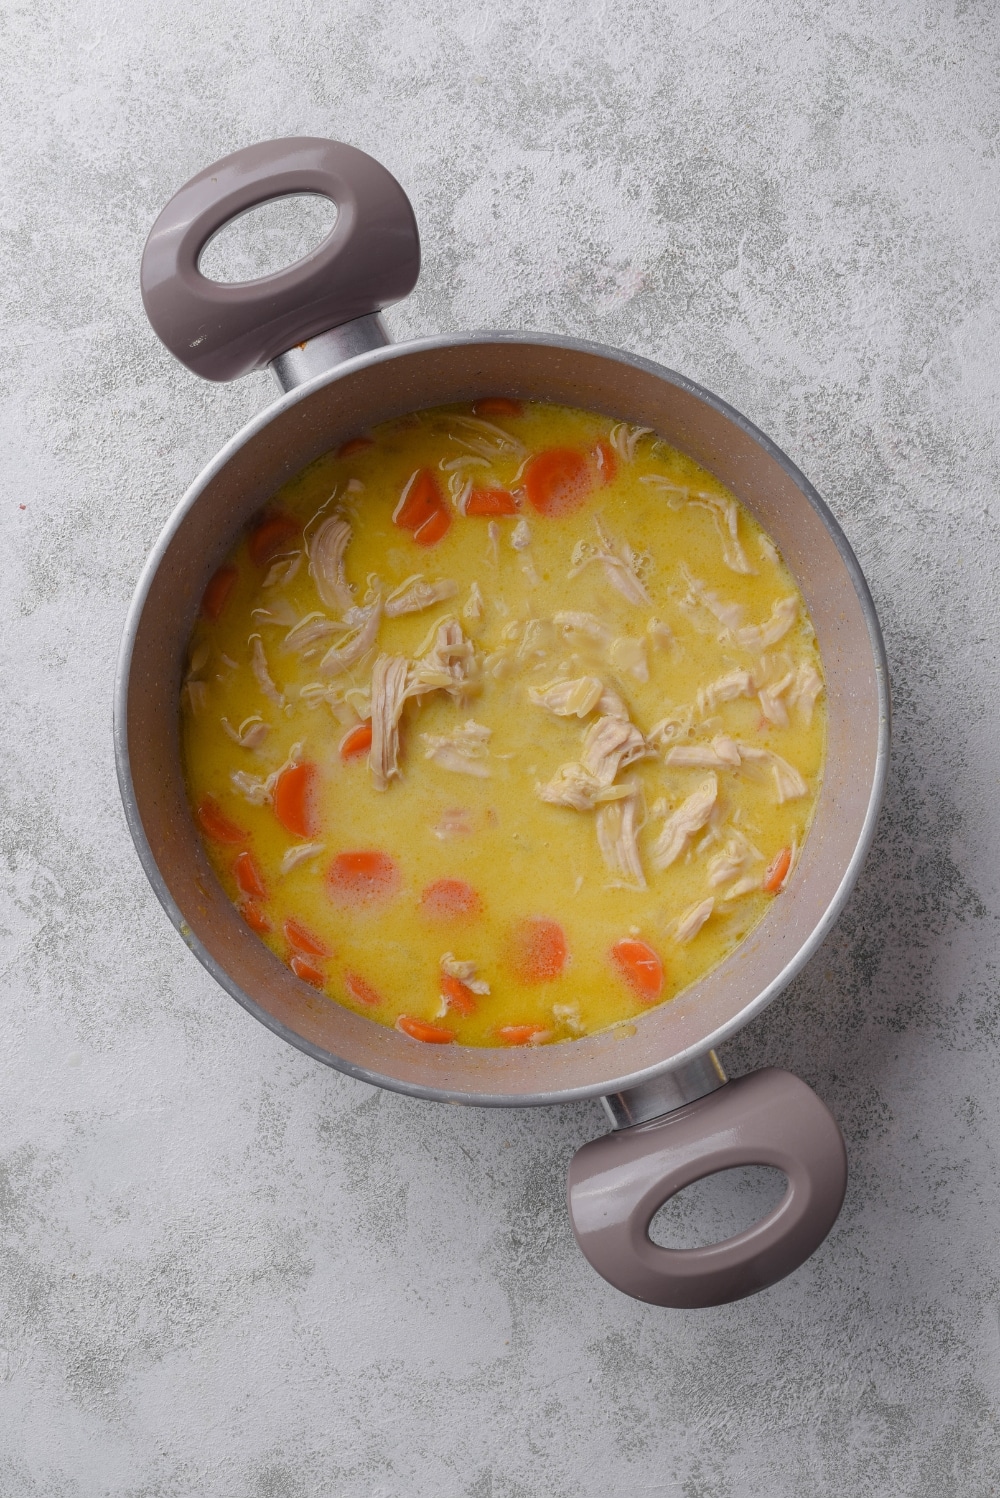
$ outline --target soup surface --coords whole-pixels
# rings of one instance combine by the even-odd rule
[[[722,960],[748,933],[791,878],[813,811],[823,766],[825,719],[818,645],[799,592],[771,540],[715,478],[650,432],[576,409],[490,398],[399,418],[323,457],[285,484],[209,584],[192,637],[182,700],[183,751],[190,799],[212,866],[249,925],[308,986],[425,1044],[533,1045],[572,1040],[668,1001]]]

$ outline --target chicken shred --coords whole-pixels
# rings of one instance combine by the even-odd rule
[[[458,584],[452,580],[444,579],[429,583],[418,573],[408,578],[387,596],[383,608],[384,615],[389,619],[407,614],[416,613],[455,596],[458,592]]]
[[[633,426],[623,422],[615,425],[611,430],[609,437],[610,444],[624,462],[630,463],[634,462],[638,443],[642,436],[652,433],[653,429],[641,426]]]
[[[651,857],[655,868],[659,870],[668,868],[683,852],[692,836],[704,827],[712,813],[718,797],[718,781],[714,773],[706,777],[675,811],[667,817],[651,851]]]
[[[753,864],[763,861],[763,855],[740,831],[733,830],[720,852],[710,859],[708,865],[708,884],[714,888],[745,876]]]
[[[283,649],[299,652],[306,660],[313,654],[319,643],[335,635],[343,635],[351,628],[343,622],[332,620],[320,611],[314,611],[301,618],[286,634],[282,643]]]
[[[463,618],[471,622],[482,618],[485,602],[478,582],[474,580],[471,584],[468,598],[462,610]]]
[[[231,740],[242,748],[252,750],[258,749],[270,731],[270,726],[258,715],[251,715],[243,721],[235,730],[226,717],[221,718],[221,725],[224,731]]]
[[[283,856],[281,863],[281,874],[287,874],[303,863],[313,858],[324,851],[325,845],[320,842],[312,842],[290,846]]]
[[[763,748],[738,742],[739,751],[744,761],[769,765],[772,771],[776,792],[776,800],[781,804],[808,795],[808,786],[799,771],[774,752]]]
[[[515,550],[522,551],[528,548],[531,544],[531,531],[526,519],[522,516],[514,527],[510,537],[510,544]]]
[[[275,706],[283,707],[285,702],[284,696],[276,687],[270,675],[262,638],[256,634],[251,637],[252,645],[251,667],[254,675],[262,692]]]
[[[345,577],[344,564],[345,553],[352,536],[352,527],[343,515],[335,513],[324,521],[311,537],[309,570],[314,580],[319,597],[324,606],[343,615],[353,605],[353,596]]]
[[[600,520],[594,519],[599,539],[596,545],[581,539],[575,545],[571,554],[571,567],[567,577],[573,579],[592,563],[597,562],[601,565],[609,582],[630,604],[648,604],[652,602],[640,575],[648,564],[647,559],[634,551],[628,542],[615,544],[603,529]]]
[[[726,600],[691,574],[685,565],[681,565],[689,590],[688,601],[702,606],[730,632],[737,632],[743,617],[743,607],[734,601]]]
[[[664,758],[666,765],[677,768],[739,769],[741,758],[736,742],[726,735],[716,735],[710,744],[673,745],[667,751]]]
[[[489,752],[489,740],[493,731],[471,719],[462,726],[445,735],[422,734],[421,738],[427,747],[425,757],[447,770],[472,775],[484,779],[490,777],[492,773],[486,762]]]
[[[406,699],[407,680],[410,664],[406,657],[382,655],[376,658],[372,672],[372,740],[369,756],[369,763],[375,788],[382,791],[387,789],[391,780],[401,774],[398,761],[399,749],[399,722]]]
[[[743,671],[733,671],[717,679],[698,691],[697,702],[699,717],[706,718],[714,712],[719,703],[733,701],[740,697],[750,697],[753,690],[753,681],[749,672]]]
[[[824,683],[812,663],[805,662],[798,667],[793,688],[789,696],[789,700],[807,728],[811,726],[817,699],[824,689]]]
[[[612,785],[619,771],[648,753],[644,737],[630,721],[614,715],[605,715],[594,722],[586,732],[580,761],[566,762],[558,768],[554,777],[546,784],[536,786],[536,793],[542,801],[589,812],[599,803],[617,800],[628,795],[628,790]]]
[[[712,914],[714,907],[714,898],[708,897],[688,909],[677,921],[673,929],[673,938],[680,943],[688,943],[698,934]]]
[[[436,839],[442,842],[457,838],[470,837],[473,831],[470,815],[466,809],[452,808],[444,811],[438,821],[432,826],[431,831]]]
[[[788,632],[796,621],[798,610],[798,599],[793,595],[776,601],[769,619],[761,625],[735,629],[736,641],[743,649],[756,653],[763,651],[778,643]]]
[[[485,980],[477,978],[477,964],[470,960],[460,960],[447,951],[440,959],[440,969],[442,973],[457,979],[475,994],[484,995],[490,994],[490,984]]]
[[[375,645],[382,617],[383,607],[381,600],[377,598],[368,608],[355,611],[362,619],[344,641],[329,650],[318,665],[320,673],[328,677],[337,676],[349,670],[360,662]]]
[[[597,812],[596,827],[598,843],[607,868],[617,879],[615,883],[621,883],[632,889],[647,889],[638,846],[638,835],[644,820],[644,801],[641,783],[634,779],[625,785],[626,795],[615,801],[601,806]]]
[[[528,695],[531,702],[548,710],[558,716],[584,718],[597,708],[603,714],[627,719],[627,711],[620,697],[611,690],[605,687],[598,677],[584,676],[579,678],[557,680],[542,688],[529,687]]]

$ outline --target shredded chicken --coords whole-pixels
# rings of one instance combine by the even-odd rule
[[[300,550],[289,556],[281,557],[272,563],[261,585],[262,589],[268,589],[277,586],[283,586],[291,582],[297,574],[301,566],[303,555]]]
[[[284,598],[279,598],[272,601],[268,607],[257,607],[251,611],[251,617],[257,624],[289,627],[294,626],[297,621],[296,611],[290,602]]]
[[[665,747],[677,742],[689,733],[692,725],[692,709],[686,708],[673,710],[654,724],[647,735],[648,744]]]
[[[691,837],[705,826],[716,804],[718,793],[718,778],[714,773],[709,775],[677,809],[667,817],[651,851],[651,856],[654,867],[659,870],[667,868],[682,854]]]
[[[201,715],[207,710],[209,701],[207,684],[203,680],[189,679],[185,684],[182,691],[187,700],[191,713],[196,717]]]
[[[270,726],[258,715],[250,715],[235,730],[226,717],[221,718],[221,725],[224,731],[231,740],[242,748],[252,750],[258,749],[270,731]]]
[[[637,445],[642,436],[653,433],[650,427],[633,426],[623,422],[615,425],[611,430],[609,437],[611,445],[623,461],[629,463],[634,463]]]
[[[536,786],[536,793],[542,801],[583,811],[592,810],[597,804],[614,800],[628,795],[628,790],[611,786],[619,771],[648,753],[644,737],[629,720],[607,714],[594,722],[586,732],[580,761],[562,764],[548,784]]]
[[[766,650],[781,640],[791,628],[797,618],[798,608],[798,599],[794,595],[775,601],[770,619],[761,625],[747,627],[735,630],[737,643],[746,650],[756,653]]]
[[[713,912],[714,906],[714,898],[708,897],[688,909],[678,920],[673,929],[673,938],[680,943],[688,943],[698,934]]]
[[[210,654],[210,647],[208,641],[202,641],[192,652],[188,665],[189,677],[195,677],[207,665]]]
[[[592,613],[574,611],[564,611],[554,614],[554,624],[562,630],[567,637],[580,636],[596,644],[607,644],[612,638],[612,631]]]
[[[648,621],[647,630],[651,643],[658,649],[669,649],[674,643],[674,637],[669,625],[655,617]]]
[[[733,671],[717,679],[698,691],[697,702],[699,716],[705,718],[714,712],[719,703],[732,701],[740,697],[750,697],[753,690],[753,681],[749,672],[742,671]]]
[[[612,690],[605,687],[598,677],[586,676],[575,679],[556,680],[543,688],[528,687],[528,695],[533,704],[547,709],[558,716],[584,718],[597,708],[601,714],[624,718],[628,717],[626,708],[620,697]]]
[[[469,596],[462,610],[463,618],[470,622],[481,618],[484,610],[484,600],[478,581],[473,581],[470,587]]]
[[[373,783],[377,790],[386,790],[391,779],[401,774],[398,762],[399,746],[399,722],[406,699],[407,680],[410,664],[406,657],[393,657],[383,654],[375,660],[372,672],[372,742],[369,757]]]
[[[260,806],[268,805],[272,800],[271,793],[267,786],[265,778],[241,770],[231,771],[230,780],[233,788],[249,802],[253,805]]]
[[[515,550],[522,551],[528,548],[531,544],[531,531],[526,519],[522,517],[517,522],[510,536],[510,544]]]
[[[378,599],[365,609],[351,611],[355,617],[360,616],[361,621],[341,643],[328,651],[319,664],[319,672],[327,677],[336,676],[349,670],[360,662],[375,645],[382,617],[383,604]]]
[[[471,641],[466,637],[458,620],[450,616],[439,621],[424,644],[421,655],[411,666],[406,693],[406,697],[419,697],[428,692],[442,688],[455,698],[463,698],[476,683],[477,669],[475,649]]]
[[[608,580],[630,604],[650,604],[651,600],[640,575],[648,564],[648,559],[634,551],[628,542],[615,544],[604,530],[599,520],[594,519],[599,539],[596,545],[580,539],[575,545],[571,554],[571,566],[568,576],[572,580],[592,563],[597,562],[602,566]]]
[[[454,597],[458,592],[458,584],[451,580],[443,579],[428,583],[419,573],[407,579],[389,594],[384,603],[383,612],[387,619],[421,611],[435,604]]]
[[[762,714],[771,724],[781,728],[788,728],[789,718],[783,696],[794,683],[794,675],[788,672],[784,677],[768,685],[761,687],[758,696]]]
[[[716,735],[710,744],[673,745],[667,751],[664,758],[666,765],[677,768],[739,769],[741,758],[736,742],[725,735]]]
[[[267,661],[261,636],[255,634],[251,636],[252,648],[251,664],[253,673],[261,690],[268,699],[278,707],[283,707],[285,702],[284,696],[276,687],[269,673]]]
[[[636,778],[628,786],[627,795],[618,800],[600,807],[597,814],[596,827],[598,843],[606,865],[610,872],[632,889],[646,889],[646,883],[638,847],[638,835],[644,820],[642,786]]]
[[[458,427],[462,435],[457,437],[452,433],[454,439],[474,452],[488,459],[492,459],[500,455],[510,456],[522,459],[527,456],[528,451],[522,443],[502,428],[484,419],[464,415],[450,414],[447,419],[449,427]]]
[[[472,775],[484,779],[490,777],[492,773],[486,762],[489,752],[489,741],[492,731],[470,719],[462,726],[445,735],[422,734],[421,738],[427,747],[425,757],[447,770]]]
[[[352,535],[352,527],[342,514],[334,513],[323,522],[312,536],[310,543],[310,558],[309,569],[316,585],[317,592],[324,606],[343,615],[353,605],[353,597],[344,573],[344,556]]]
[[[798,667],[793,688],[788,699],[793,705],[806,727],[811,726],[816,702],[824,687],[821,677],[812,664],[805,662]]]
[[[619,672],[627,672],[642,683],[649,682],[649,670],[644,640],[625,637],[619,637],[613,641],[609,655],[612,666]]]
[[[318,645],[332,636],[343,635],[351,628],[341,621],[334,621],[320,611],[313,611],[302,618],[286,633],[283,643],[284,649],[298,652],[306,659],[313,655]]]
[[[738,527],[738,506],[734,500],[728,500],[701,492],[693,492],[689,498],[689,503],[709,511],[718,532],[722,545],[723,561],[730,570],[738,574],[747,575],[755,571],[750,564],[739,538]]]
[[[487,557],[495,566],[499,561],[499,549],[500,529],[497,522],[492,520],[488,523],[487,532],[488,540]]]
[[[738,742],[739,751],[744,761],[766,764],[770,766],[774,780],[777,801],[780,804],[806,796],[808,792],[807,784],[799,772],[785,760],[774,752],[763,748]]]
[[[758,539],[758,543],[760,551],[767,561],[773,564],[779,564],[780,557],[777,549],[769,537],[765,534],[761,533]]]
[[[725,600],[716,592],[710,589],[690,573],[686,567],[681,565],[689,590],[688,600],[699,604],[705,609],[729,631],[737,632],[743,617],[743,607],[734,601]]]
[[[324,851],[325,844],[318,842],[293,845],[286,850],[281,862],[281,874],[288,874],[299,865],[313,858]]]
[[[552,1006],[552,1012],[555,1022],[575,1036],[583,1035],[586,1028],[581,1018],[579,1002],[557,1003]]]
[[[724,845],[721,851],[709,860],[708,868],[709,872],[708,878],[710,886],[717,887],[745,876],[753,864],[761,862],[764,856],[739,830],[734,830]]]

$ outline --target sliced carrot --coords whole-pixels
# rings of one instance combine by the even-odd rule
[[[371,1006],[376,1006],[383,1003],[383,998],[371,984],[361,976],[353,972],[347,972],[344,976],[344,984],[350,996],[358,1002]]]
[[[792,858],[792,851],[790,847],[784,847],[775,857],[767,868],[761,888],[767,893],[776,894],[781,890],[787,878],[790,869]]]
[[[227,844],[243,843],[246,839],[246,832],[226,817],[213,797],[206,796],[197,808],[197,815],[203,829],[214,841]]]
[[[524,1024],[520,1025],[510,1025],[497,1028],[496,1034],[505,1044],[513,1046],[521,1046],[530,1044],[535,1037],[546,1032],[547,1028],[536,1024]]]
[[[267,893],[262,874],[251,853],[245,849],[238,855],[234,865],[234,873],[238,887],[245,895],[266,900]]]
[[[508,491],[497,488],[489,489],[473,489],[464,511],[467,516],[492,516],[517,514],[517,507],[514,498]]]
[[[430,470],[422,469],[415,472],[409,480],[393,513],[393,522],[402,529],[415,532],[444,508],[444,501],[435,476]]]
[[[450,921],[468,919],[479,915],[482,910],[482,900],[478,893],[465,880],[444,878],[433,882],[424,889],[420,903],[423,914],[433,919]]]
[[[531,458],[524,470],[523,481],[529,502],[538,513],[550,517],[562,517],[574,512],[584,503],[592,485],[591,472],[582,454],[575,450],[566,448],[557,448],[544,451]]]
[[[357,757],[369,750],[372,742],[372,722],[368,720],[350,729],[340,742],[339,751],[342,760],[346,761]]]
[[[318,987],[323,987],[325,977],[321,969],[311,960],[297,953],[292,955],[289,965],[296,976],[308,983]]]
[[[271,926],[266,917],[252,901],[245,901],[240,908],[240,913],[246,923],[257,933],[262,934],[272,931]]]
[[[337,457],[343,459],[354,455],[374,445],[374,439],[364,436],[358,436],[346,441],[337,451]]]
[[[317,765],[310,762],[301,762],[282,771],[274,785],[273,804],[275,815],[284,828],[301,838],[311,838],[318,830],[318,821],[315,806],[315,787],[318,771]]]
[[[468,986],[455,976],[442,973],[439,980],[441,997],[448,1007],[464,1015],[472,1015],[477,1007],[477,996]]]
[[[266,566],[301,531],[300,524],[287,515],[276,514],[267,517],[259,523],[249,537],[248,548],[253,563],[260,568]]]
[[[223,611],[238,577],[238,570],[231,566],[222,566],[211,578],[205,590],[201,603],[201,614],[207,619],[213,622],[217,622]]]
[[[364,906],[389,900],[400,886],[400,873],[398,865],[389,855],[377,850],[346,851],[336,856],[329,869],[327,877],[331,895],[339,904]]]
[[[546,982],[558,978],[567,963],[568,951],[564,931],[556,921],[541,917],[523,918],[513,926],[509,942],[509,962],[517,978],[526,983]]]
[[[290,946],[297,952],[320,957],[329,957],[330,953],[328,948],[308,930],[293,918],[288,918],[283,925],[284,934]]]
[[[602,480],[605,485],[610,483],[615,479],[618,468],[617,457],[609,442],[600,438],[595,445],[595,455],[598,471]]]
[[[396,1022],[396,1028],[416,1040],[427,1043],[438,1044],[454,1043],[455,1035],[450,1029],[439,1027],[410,1016],[400,1015]]]
[[[484,418],[509,417],[520,417],[523,413],[523,406],[521,402],[512,398],[500,397],[483,397],[474,403],[472,409],[475,415]]]
[[[431,547],[441,540],[450,528],[452,521],[451,513],[446,509],[442,508],[437,510],[413,532],[414,543],[422,547]]]
[[[651,1001],[658,999],[662,992],[664,977],[662,962],[654,950],[642,940],[627,937],[616,943],[611,950],[613,960],[621,976],[642,1000]]]

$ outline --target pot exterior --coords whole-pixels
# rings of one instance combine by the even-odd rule
[[[688,1063],[724,1041],[773,999],[806,963],[841,912],[872,839],[886,778],[889,735],[889,694],[884,649],[874,605],[850,546],[819,496],[781,450],[717,397],[648,360],[577,341],[537,335],[485,333],[390,346],[354,359],[292,391],[247,425],[200,475],[171,517],[143,572],[127,620],[116,683],[115,742],[120,786],[132,835],[155,892],[190,948],[234,998],[277,1034],[322,1062],[383,1087],[455,1103],[519,1106],[618,1093]],[[180,761],[178,707],[185,648],[205,584],[253,515],[279,486],[312,460],[359,431],[409,411],[488,394],[556,401],[646,426],[708,468],[746,505],[775,540],[803,592],[816,629],[826,677],[829,723],[826,771],[814,822],[789,889],[725,963],[674,1000],[623,1026],[559,1046],[520,1050],[424,1047],[321,996],[300,981],[247,929],[208,865],[187,804]]]

